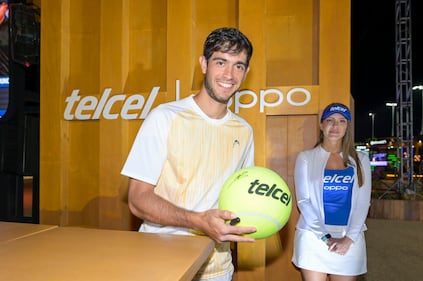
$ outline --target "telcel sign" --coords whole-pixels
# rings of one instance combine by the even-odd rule
[[[106,88],[99,99],[95,96],[79,96],[79,89],[74,89],[71,94],[65,101],[66,105],[64,115],[64,120],[97,120],[101,118],[108,119],[116,119],[120,118],[125,120],[144,119],[150,111],[159,92],[160,87],[156,86],[151,91],[146,100],[143,95],[139,94],[128,95],[120,94],[110,96],[112,88]],[[240,109],[252,108],[258,105],[260,108],[260,112],[264,112],[266,107],[276,107],[280,105],[284,102],[284,94],[278,89],[261,90],[258,96],[254,91],[248,90],[238,91],[231,100],[228,106],[231,106],[234,102],[234,112],[239,113]],[[292,106],[303,106],[309,103],[311,99],[311,94],[307,89],[301,88],[292,88],[286,94],[286,102]],[[179,81],[177,81],[176,99],[179,99]],[[249,102],[243,103],[241,98],[246,96],[250,97]],[[266,101],[269,96],[273,97],[271,102]],[[292,97],[296,95],[295,101]]]

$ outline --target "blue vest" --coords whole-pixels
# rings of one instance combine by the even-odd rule
[[[348,220],[351,210],[352,192],[354,181],[354,171],[353,167],[349,167],[341,170],[333,170],[325,169],[323,181],[323,203],[325,220],[325,224],[332,225],[344,226],[348,224]]]

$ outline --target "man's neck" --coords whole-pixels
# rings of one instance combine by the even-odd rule
[[[213,119],[220,119],[224,117],[227,113],[227,105],[225,104],[220,103],[214,100],[208,95],[206,91],[202,89],[199,93],[194,96],[194,100],[204,113],[209,117]]]

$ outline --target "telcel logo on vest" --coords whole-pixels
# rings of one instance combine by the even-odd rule
[[[354,179],[354,177],[349,175],[341,175],[335,174],[331,176],[329,175],[324,177],[323,180],[324,186],[324,190],[337,191],[346,191],[350,188],[348,188],[348,184],[353,183]]]
[[[125,120],[144,119],[150,111],[155,100],[159,92],[160,86],[155,86],[151,91],[146,101],[143,95],[139,94],[128,95],[120,94],[110,96],[112,88],[106,88],[99,99],[95,96],[79,96],[79,89],[74,89],[71,94],[65,101],[66,105],[64,115],[64,120],[97,120],[101,118],[108,119],[116,119],[120,118]],[[248,90],[237,91],[227,106],[231,106],[234,102],[234,112],[239,113],[240,108],[250,108],[255,107],[259,102],[260,112],[264,112],[265,107],[278,107],[284,100],[284,94],[278,89],[268,89],[260,91],[259,97],[254,91]],[[293,88],[288,91],[286,95],[286,102],[293,106],[303,106],[309,103],[311,99],[311,93],[307,90],[303,88]],[[276,95],[277,99],[272,102],[266,101],[266,95]],[[242,96],[248,96],[253,99],[247,103],[240,102]],[[176,82],[176,100],[179,100],[179,79]],[[293,94],[299,94],[303,99],[298,102],[293,99]]]
[[[325,183],[340,183],[338,184],[347,183],[352,183],[354,180],[353,176],[347,175],[341,175],[335,174],[332,176],[330,175],[324,176],[323,181]]]

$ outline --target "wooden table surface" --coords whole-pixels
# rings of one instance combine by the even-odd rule
[[[0,244],[6,242],[32,235],[45,231],[52,229],[58,226],[52,225],[48,225],[32,224],[24,223],[6,222],[0,221]]]
[[[29,280],[33,281],[42,280],[73,280],[87,280],[91,281],[100,280],[143,280],[160,281],[191,280],[200,267],[206,260],[213,249],[215,243],[207,237],[152,234],[129,231],[107,230],[70,227],[57,227],[18,239],[10,240],[0,244],[0,272],[1,280]]]

